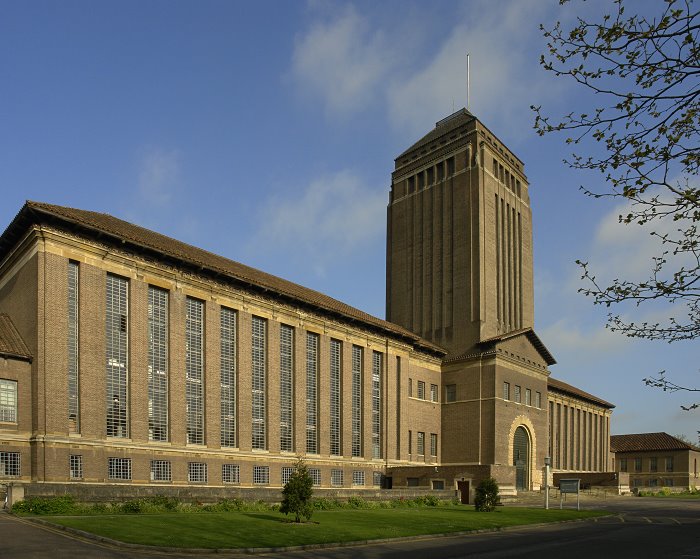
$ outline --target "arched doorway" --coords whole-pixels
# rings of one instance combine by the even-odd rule
[[[529,490],[529,485],[530,473],[529,468],[530,458],[530,443],[528,434],[526,430],[523,426],[519,426],[515,432],[513,442],[513,464],[516,468],[516,490]]]

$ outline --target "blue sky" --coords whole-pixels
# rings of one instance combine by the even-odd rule
[[[613,433],[664,431],[695,438],[699,412],[681,412],[679,405],[693,400],[685,394],[664,394],[643,385],[642,378],[663,370],[680,383],[700,387],[698,344],[634,341],[605,330],[606,312],[576,292],[582,285],[575,259],[589,260],[600,277],[613,277],[616,270],[641,275],[654,251],[648,232],[615,224],[620,206],[583,197],[577,186],[601,187],[600,178],[569,170],[561,161],[568,153],[561,137],[540,138],[534,133],[530,105],[543,105],[554,115],[581,107],[591,99],[540,69],[538,59],[545,45],[537,24],[565,20],[602,5],[600,1],[561,7],[554,1],[398,1],[344,3],[324,0],[239,2],[231,1],[0,1],[0,230],[6,226],[27,199],[106,212],[323,292],[377,316],[384,317],[385,212],[394,157],[432,128],[437,120],[466,105],[466,52],[471,52],[471,110],[523,160],[530,183],[534,219],[536,330],[559,363],[551,368],[552,375],[614,403]],[[667,316],[674,310],[623,309],[637,317]]]

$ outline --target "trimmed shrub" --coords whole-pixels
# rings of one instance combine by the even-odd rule
[[[475,503],[475,510],[481,512],[490,512],[494,511],[496,506],[500,503],[498,484],[494,478],[490,477],[481,481],[476,490]]]

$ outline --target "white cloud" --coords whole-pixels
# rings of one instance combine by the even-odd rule
[[[384,233],[386,196],[383,190],[372,190],[356,176],[347,170],[313,180],[302,192],[295,191],[295,197],[271,197],[261,211],[261,228],[254,237],[253,244],[256,249],[274,253],[292,254],[305,260],[314,270],[317,276],[323,276],[328,262],[334,258],[346,257],[347,253],[372,243],[379,243]]]
[[[330,21],[317,21],[305,35],[297,37],[292,63],[292,72],[302,89],[320,93],[329,111],[345,113],[363,108],[372,100],[374,92],[388,71],[391,64],[392,50],[382,30],[372,30],[368,21],[359,15],[351,4],[342,13]]]
[[[467,104],[467,86],[466,53],[471,53],[471,110],[495,129],[508,130],[511,134],[520,129],[530,131],[532,118],[528,105],[552,98],[558,86],[540,71],[537,57],[531,54],[533,41],[539,41],[535,53],[543,46],[537,25],[544,17],[545,4],[517,1],[501,2],[497,11],[485,0],[478,0],[446,17],[435,25],[448,25],[441,31],[435,31],[430,35],[440,37],[417,52],[413,46],[425,40],[425,28],[435,15],[427,4],[418,4],[394,15],[390,30],[383,30],[381,20],[362,17],[351,5],[332,20],[325,19],[329,11],[318,10],[317,19],[306,32],[297,38],[292,63],[292,74],[303,89],[321,98],[330,113],[346,114],[366,109],[371,101],[381,104],[393,125],[403,133],[419,134],[446,114]]]
[[[177,188],[180,176],[179,154],[176,150],[165,150],[152,148],[143,154],[139,163],[138,180],[138,194],[143,202],[160,207],[168,205],[172,200],[174,192]]]
[[[560,352],[577,356],[577,360],[567,359],[567,363],[574,362],[587,355],[593,359],[598,359],[601,354],[619,351],[629,344],[629,339],[599,325],[587,329],[580,323],[574,319],[565,317],[539,331],[540,336],[555,356]]]

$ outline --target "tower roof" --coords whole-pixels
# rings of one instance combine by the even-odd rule
[[[463,108],[437,122],[434,129],[429,132],[398,156],[396,160],[415,150],[436,140],[442,136],[448,134],[460,126],[471,121],[476,120],[476,117],[464,108]]]

